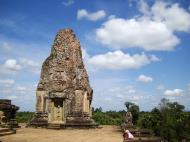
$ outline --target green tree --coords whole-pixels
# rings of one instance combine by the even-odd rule
[[[150,113],[141,113],[138,121],[138,125],[143,128],[148,128],[152,129],[157,136],[159,136],[168,141],[175,142],[181,141],[181,140],[185,138],[188,142],[190,139],[190,126],[188,125],[190,120],[188,119],[190,118],[189,113],[185,113],[184,111],[185,107],[177,102],[171,102],[167,99],[162,99],[158,107],[153,109]]]
[[[99,108],[98,109],[94,109],[96,110],[94,111],[92,116],[94,120],[98,123],[102,125],[120,125],[122,122],[123,111],[118,112],[114,111],[101,112],[103,111]]]
[[[31,120],[35,113],[33,112],[25,111],[27,112],[17,112],[16,114],[16,118],[19,123],[26,123]]]
[[[180,141],[184,138],[186,134],[185,125],[186,116],[184,114],[184,109],[185,107],[177,102],[169,102],[169,100],[163,99],[162,98],[160,108],[161,116],[162,120],[161,123],[162,129],[161,127],[160,134],[161,136],[169,141]]]
[[[97,108],[93,111],[96,112],[102,112],[102,108],[100,107],[98,108]]]

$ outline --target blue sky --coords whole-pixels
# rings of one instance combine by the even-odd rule
[[[83,53],[84,62],[89,74],[90,83],[94,91],[93,102],[93,107],[101,107],[105,110],[120,110],[125,109],[124,104],[125,101],[130,101],[139,105],[142,110],[150,110],[159,104],[161,98],[167,98],[173,101],[177,101],[185,106],[186,110],[190,110],[190,78],[189,74],[190,70],[189,57],[190,50],[189,46],[190,36],[190,1],[186,0],[102,0],[96,0],[92,1],[86,0],[34,0],[30,1],[20,0],[16,1],[6,0],[0,0],[0,98],[12,99],[13,103],[19,106],[22,111],[35,111],[35,91],[40,75],[40,71],[42,63],[49,55],[53,41],[58,30],[65,28],[72,28],[76,34],[80,41]]]

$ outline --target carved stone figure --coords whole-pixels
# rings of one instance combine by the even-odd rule
[[[121,124],[121,128],[123,131],[124,133],[125,131],[126,130],[130,128],[133,128],[134,126],[132,122],[133,121],[133,117],[131,112],[127,111],[127,112],[124,117],[124,123]]]
[[[74,33],[71,29],[64,29],[60,30],[56,36],[52,47],[50,56],[45,60],[42,66],[40,80],[36,92],[36,110],[37,114],[36,114],[38,118],[43,115],[43,119],[47,121],[48,124],[53,123],[57,123],[65,125],[72,125],[77,124],[80,122],[84,122],[80,124],[94,125],[95,124],[91,118],[91,106],[93,90],[90,86],[88,76],[82,60],[82,56],[80,44]]]
[[[125,116],[124,120],[127,126],[128,125],[133,125],[133,122],[132,124],[133,117],[131,112],[127,112]]]

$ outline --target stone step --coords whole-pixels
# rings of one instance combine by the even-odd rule
[[[67,123],[66,122],[65,127],[80,128],[98,128],[98,124],[94,123]]]
[[[8,132],[4,132],[0,133],[0,136],[11,135],[12,134],[16,134],[16,132],[12,131]]]
[[[84,120],[67,120],[67,124],[74,123],[78,124],[76,123],[81,124],[89,124],[93,123],[89,120],[90,121]]]
[[[49,123],[47,127],[47,129],[61,129],[61,124],[51,123]]]
[[[0,133],[3,132],[7,132],[11,130],[8,128],[0,128]]]
[[[16,130],[11,130],[7,128],[0,128],[0,136],[3,136],[12,134],[16,134]]]

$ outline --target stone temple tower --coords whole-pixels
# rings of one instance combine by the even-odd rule
[[[92,120],[91,115],[91,106],[93,90],[90,86],[88,77],[87,72],[85,68],[83,63],[81,49],[79,41],[76,37],[72,29],[63,29],[58,32],[56,36],[52,47],[50,56],[45,60],[42,66],[40,80],[37,87],[36,94],[36,115],[30,123],[31,125],[53,127],[81,126],[96,126],[97,124]]]

